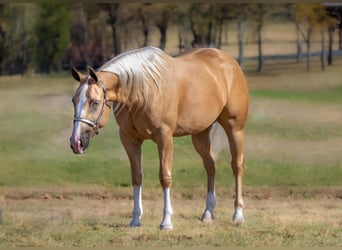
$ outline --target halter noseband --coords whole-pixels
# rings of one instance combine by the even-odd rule
[[[99,122],[101,119],[105,109],[105,105],[106,106],[110,108],[110,106],[109,102],[107,98],[107,89],[102,83],[103,94],[104,92],[104,98],[102,107],[100,112],[96,120],[94,121],[85,118],[79,117],[74,117],[74,123],[78,121],[81,122],[85,123],[93,128],[95,134],[98,134],[99,132]]]

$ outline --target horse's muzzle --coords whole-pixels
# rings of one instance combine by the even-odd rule
[[[82,134],[80,138],[76,136],[71,136],[70,139],[70,146],[74,153],[77,154],[84,154],[85,152],[85,151],[89,145],[90,138],[91,136],[91,132],[87,132],[83,134]]]
[[[77,154],[84,154],[85,152],[85,150],[83,149],[81,140],[76,138],[71,137],[70,140],[70,146],[74,153]]]

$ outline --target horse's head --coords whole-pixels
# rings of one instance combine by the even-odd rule
[[[72,68],[72,76],[80,83],[72,99],[74,107],[74,121],[72,134],[70,138],[70,144],[71,148],[75,154],[83,154],[88,146],[90,138],[99,133],[99,129],[105,125],[108,120],[110,107],[107,95],[107,88],[103,81],[99,77],[92,68],[88,67],[88,71],[89,75],[83,75],[74,68]]]

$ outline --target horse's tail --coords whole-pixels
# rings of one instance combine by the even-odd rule
[[[215,122],[212,126],[210,132],[210,138],[212,149],[213,155],[214,153],[214,158],[217,159],[220,153],[223,149],[228,149],[229,147],[228,139],[226,134],[224,130],[218,122]]]

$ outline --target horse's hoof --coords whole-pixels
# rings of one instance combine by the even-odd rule
[[[160,230],[165,231],[169,231],[173,230],[173,225],[171,224],[161,224],[160,226]]]
[[[131,228],[141,227],[139,226],[141,226],[141,222],[139,222],[131,221],[128,226]]]
[[[234,213],[233,215],[232,222],[235,224],[242,224],[244,223],[244,219],[243,215],[242,208],[237,208]]]
[[[204,212],[201,218],[201,221],[206,224],[209,224],[213,222],[214,220],[214,215],[208,211]]]
[[[240,225],[244,223],[244,218],[240,218],[236,219],[238,218],[233,218],[232,222],[234,223],[232,224]]]

